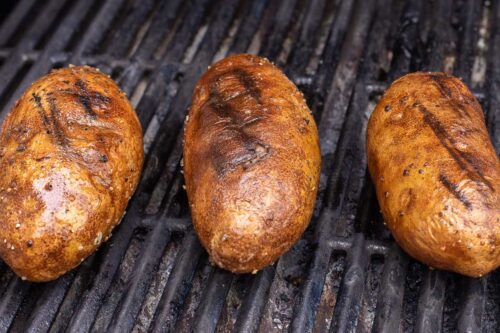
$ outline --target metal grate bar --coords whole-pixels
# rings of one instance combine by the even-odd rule
[[[292,328],[297,331],[307,331],[312,328],[315,312],[321,296],[321,286],[323,285],[331,252],[326,246],[331,233],[332,222],[339,223],[339,215],[344,207],[343,200],[347,195],[347,191],[356,188],[360,189],[363,183],[361,180],[358,187],[348,183],[353,171],[353,165],[343,163],[352,163],[353,154],[347,154],[347,149],[352,149],[357,156],[362,155],[360,137],[353,138],[356,143],[340,139],[340,145],[336,152],[333,164],[333,170],[325,200],[330,207],[339,211],[335,213],[327,209],[317,225],[316,230],[318,237],[318,246],[314,260],[304,287],[302,291],[302,300],[296,310],[296,315]],[[357,59],[362,51],[362,47],[370,22],[371,10],[370,6],[361,6],[357,5],[355,9],[353,29],[347,33],[346,40],[352,42],[345,44],[338,67],[338,71],[332,85],[338,89],[331,89],[330,103],[333,103],[333,94],[347,94],[347,89],[349,82],[354,82],[357,64],[351,63],[352,59]],[[359,105],[350,114],[343,128],[343,133],[359,133],[359,129],[355,130],[354,127],[362,126],[363,122],[360,118],[365,118],[359,113],[365,110]],[[331,136],[332,125],[321,127],[326,123],[322,120],[319,128],[321,137]],[[336,143],[330,142],[330,151],[325,143],[321,144],[322,152],[327,154],[334,149]],[[332,157],[324,156],[323,161],[323,169],[328,169]],[[337,108],[343,107],[347,109],[349,100],[336,101]],[[348,230],[344,226],[336,226],[341,235]],[[321,116],[325,118],[330,105],[325,103],[325,110]],[[339,185],[345,183],[340,192],[337,192]],[[356,163],[364,171],[364,163]],[[345,170],[347,175],[341,175],[341,170]],[[329,127],[328,135],[323,132]],[[361,96],[366,94],[360,92],[356,95]],[[343,71],[344,66],[349,72]],[[359,13],[359,10],[364,10],[364,13]],[[345,162],[343,156],[348,156]],[[339,87],[345,88],[340,92]],[[365,24],[358,24],[361,20]],[[328,117],[334,118],[333,114]]]
[[[422,290],[421,296],[419,300],[415,330],[416,333],[432,332],[440,332],[441,330],[443,310],[447,272],[428,270],[425,275]]]
[[[0,297],[2,297],[6,290],[9,282],[14,275],[15,275],[3,261],[1,261],[0,264]]]
[[[416,46],[416,41],[418,40],[418,36],[420,15],[422,8],[422,2],[406,2],[400,24],[400,31],[396,44],[395,42],[394,58],[390,73],[389,74],[389,82],[393,81],[404,73],[412,70],[411,66],[412,54]]]
[[[267,298],[271,284],[275,274],[275,266],[270,266],[259,272],[252,282],[248,295],[245,299],[239,313],[236,323],[235,332],[253,332],[257,331],[263,309],[263,304]]]
[[[354,238],[353,244],[347,256],[347,265],[339,292],[336,306],[333,314],[332,325],[329,332],[349,332],[353,331],[357,323],[363,291],[366,274],[366,270],[369,262],[369,257],[365,254],[364,239],[363,234],[357,234]]]
[[[338,66],[333,79],[320,121],[318,129],[322,151],[323,164],[322,169],[329,167],[335,150],[342,126],[354,85],[360,58],[361,57],[372,16],[373,2],[368,3],[370,4],[357,5],[352,22],[352,28],[347,32],[346,41],[343,46]]]
[[[5,45],[8,40],[19,27],[23,20],[32,9],[36,2],[35,0],[26,0],[18,2],[15,8],[1,25],[0,28],[0,45]]]
[[[143,22],[147,21],[147,17],[152,11],[157,9],[153,0],[139,0],[126,9],[127,13],[126,18],[125,16],[119,24],[118,29],[110,32],[110,39],[109,43],[103,43],[111,56],[116,57],[124,57],[130,48],[134,38],[136,37]]]
[[[154,322],[153,332],[160,332],[171,331],[174,327],[176,321],[185,298],[191,286],[191,282],[202,251],[202,249],[197,237],[194,233],[189,233],[183,240],[182,246],[176,259],[176,262],[162,296],[157,310]]]
[[[308,7],[303,22],[303,26],[299,35],[299,40],[295,45],[292,52],[291,60],[288,67],[292,73],[303,72],[308,63],[307,60],[311,57],[314,50],[314,46],[317,42],[316,38],[310,36],[315,36],[315,32],[319,30],[326,5],[325,0],[313,0]]]
[[[85,52],[89,52],[95,49],[99,41],[103,38],[103,34],[108,31],[112,23],[113,15],[109,14],[118,10],[122,4],[124,0],[107,0],[97,14],[89,27],[86,31],[82,31],[81,36],[73,51],[73,54],[71,62],[80,63],[80,58]]]
[[[405,276],[407,272],[408,258],[400,249],[396,244],[394,244],[386,260],[383,274],[381,280],[381,288],[377,303],[376,315],[373,328],[374,332],[388,333],[400,331],[400,325],[402,312]]]
[[[51,0],[42,10],[41,15],[37,16],[36,20],[29,30],[26,32],[25,37],[15,48],[10,51],[6,60],[9,66],[3,66],[0,70],[0,76],[4,82],[9,83],[13,81],[17,73],[21,71],[21,69],[24,64],[23,55],[26,51],[31,50],[38,41],[39,41],[51,20],[55,19],[56,15],[61,7],[64,5],[64,1]],[[0,96],[5,99],[5,95],[9,87],[8,83],[0,86]]]
[[[153,276],[152,275],[158,265],[162,255],[169,241],[171,236],[167,229],[168,220],[165,220],[160,223],[158,223],[145,241],[146,247],[142,251],[141,258],[136,263],[133,269],[134,274],[127,284],[127,288],[124,292],[111,323],[107,330],[110,332],[126,332],[131,330],[135,322],[140,309],[141,303],[145,296],[149,285]]]
[[[275,59],[278,55],[285,37],[287,29],[291,21],[291,18],[297,5],[297,0],[289,0],[285,6],[281,5],[275,14],[270,17],[271,30],[267,33],[265,38],[262,42],[262,47],[260,48],[260,52],[262,55],[271,59]],[[267,28],[264,24],[263,27]]]
[[[64,297],[69,286],[73,280],[75,275],[74,270],[55,281],[43,286],[42,291],[36,303],[33,308],[29,317],[25,322],[16,319],[16,323],[22,323],[23,327],[18,329],[19,331],[30,332],[44,332],[49,330],[52,321],[46,319],[54,318]],[[11,329],[15,331],[17,329],[13,328]]]
[[[340,51],[350,23],[351,21],[355,0],[339,1],[341,3],[334,7],[337,13],[333,22],[328,40],[322,55],[323,60],[318,69],[314,81],[315,81],[313,85],[321,92],[325,91],[333,78],[340,55]],[[321,103],[316,99],[313,103],[313,110],[322,109],[316,107],[317,104],[321,105]],[[319,96],[323,96],[320,93]]]
[[[52,64],[50,60],[51,52],[62,49],[73,33],[73,27],[77,26],[80,21],[92,5],[92,1],[86,1],[80,0],[74,4],[70,12],[63,20],[47,44],[45,50],[36,63],[24,77],[17,87],[14,93],[9,99],[0,116],[0,122],[4,119],[8,109],[9,111],[15,101],[30,84],[38,78],[42,73],[46,73],[50,69]]]
[[[189,7],[185,12],[190,14],[182,20],[182,24],[181,26],[168,44],[160,45],[164,48],[169,48],[165,51],[161,46],[159,52],[155,53],[156,59],[163,58],[163,61],[167,63],[179,61],[184,54],[189,42],[191,42],[194,37],[194,35],[200,27],[204,16],[210,5],[214,6],[214,3],[206,0],[198,0],[190,3]]]
[[[458,58],[456,64],[455,74],[461,78],[470,85],[471,73],[472,65],[474,60],[475,46],[477,38],[477,34],[479,29],[478,25],[480,20],[481,6],[481,1],[468,1],[464,1],[461,5],[461,8],[459,16],[462,23],[463,21],[463,26],[458,41],[459,41],[457,50]]]
[[[481,322],[485,307],[485,295],[487,280],[485,279],[475,279],[465,278],[467,281],[467,288],[466,286],[464,301],[458,319],[458,330],[461,332],[477,332],[481,331],[482,326]]]
[[[13,276],[7,288],[4,293],[0,302],[0,331],[3,332],[8,330],[12,322],[15,315],[19,308],[21,303],[29,288],[29,284],[22,281],[17,276]]]
[[[167,34],[172,34],[175,30],[173,29],[177,16],[183,16],[180,12],[185,4],[181,4],[181,0],[177,0],[173,1],[162,1],[160,7],[156,15],[152,21],[151,26],[144,39],[138,47],[134,56],[135,57],[142,60],[149,60],[153,55],[154,50],[157,48],[163,37]]]
[[[202,249],[197,237],[194,233],[190,233],[183,238],[183,244],[181,248],[171,275],[159,303],[152,332],[158,332],[171,331],[174,326],[185,298],[191,286],[191,282],[197,265],[202,252]]]
[[[51,321],[51,326],[49,332],[60,332],[65,330],[71,318],[75,308],[78,304],[79,300],[90,280],[93,279],[93,275],[95,272],[91,269],[92,265],[96,260],[96,253],[86,259],[76,270],[75,277],[67,290],[63,301],[59,306],[57,315],[53,319],[48,317],[46,314],[41,311],[35,316],[40,317],[40,320]]]
[[[222,270],[218,268],[214,268],[210,277],[208,286],[205,288],[201,298],[202,300],[196,312],[193,325],[193,330],[196,332],[214,332],[217,324],[218,319],[222,310],[224,302],[234,276],[230,272]]]
[[[428,54],[429,62],[427,69],[434,71],[441,71],[445,69],[443,65],[444,65],[447,55],[451,55],[454,47],[453,42],[453,35],[452,28],[450,25],[452,18],[452,0],[444,0],[436,3],[437,8],[429,13],[429,14],[434,16],[432,22],[435,22],[435,26],[433,30],[429,32],[429,38],[432,38],[430,45],[433,51]]]
[[[492,8],[492,33],[490,45],[491,45],[491,50],[489,54],[489,71],[488,69],[490,83],[489,87],[488,96],[490,100],[490,107],[487,116],[487,121],[491,135],[492,140],[498,154],[500,155],[500,115],[498,111],[500,108],[500,96],[497,91],[500,91],[500,57],[498,56],[500,51],[500,5],[498,1],[494,1]]]
[[[499,327],[500,327],[500,271],[498,270],[490,274],[487,278],[486,301],[485,310],[483,313],[482,321],[481,322],[483,331],[488,332],[493,331]]]
[[[272,3],[270,6],[268,2],[277,3],[279,1],[258,0],[253,2],[254,5],[252,9],[248,14],[243,17],[243,21],[239,30],[229,50],[229,53],[238,53],[247,52],[253,37],[258,28],[261,21],[263,15],[266,16],[271,15]]]

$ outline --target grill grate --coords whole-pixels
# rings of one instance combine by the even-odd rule
[[[215,332],[325,331],[426,332],[494,332],[500,325],[500,270],[478,280],[440,271],[432,271],[404,255],[383,225],[366,167],[363,135],[369,115],[382,92],[395,77],[419,69],[449,71],[461,76],[482,102],[497,152],[500,152],[500,2],[467,0],[433,2],[385,0],[370,1],[312,0],[273,1],[215,0],[164,1],[140,0],[39,0],[23,0],[3,3],[0,13],[0,121],[4,118],[16,99],[31,82],[50,70],[71,64],[90,64],[111,75],[131,98],[144,128],[147,157],[141,183],[113,237],[76,269],[57,280],[43,285],[20,281],[0,260],[0,331],[58,332],[63,331],[159,332],[167,330]],[[211,266],[191,227],[181,171],[182,124],[195,82],[210,63],[234,52],[251,52],[266,56],[283,68],[304,93],[319,125],[323,158],[320,187],[314,218],[301,240],[275,264],[254,275],[235,275]]]

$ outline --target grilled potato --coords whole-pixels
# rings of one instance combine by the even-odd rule
[[[212,66],[201,78],[196,87],[185,127],[184,148],[184,170],[187,192],[195,228],[212,261],[219,266],[237,273],[255,272],[272,263],[297,241],[309,223],[314,207],[320,172],[320,151],[316,125],[302,95],[280,70],[265,59],[256,56],[242,54],[228,57]]]
[[[101,243],[109,238],[112,228],[118,224],[124,213],[125,208],[138,183],[143,162],[143,151],[141,126],[132,107],[124,94],[109,77],[92,68],[85,66],[56,70],[32,84],[17,102],[3,124],[0,138],[0,256],[20,277],[32,281],[48,281],[56,278],[75,267],[98,248]]]
[[[376,187],[377,196],[387,224],[400,246],[413,257],[433,267],[452,271],[474,277],[482,276],[500,266],[500,163],[489,137],[481,107],[469,90],[459,79],[440,73],[411,73],[395,81],[379,102],[370,119],[367,130],[367,150],[369,170]]]

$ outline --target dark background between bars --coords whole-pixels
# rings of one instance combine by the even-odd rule
[[[360,1],[294,0],[285,1],[133,0],[22,0],[0,2],[0,121],[29,84],[49,71],[70,64],[90,64],[111,75],[131,99],[143,124],[147,157],[141,183],[126,215],[110,240],[76,269],[51,283],[35,284],[21,281],[0,260],[0,331],[70,332],[218,331],[373,332],[499,332],[500,318],[500,271],[478,280],[440,271],[432,271],[403,254],[384,227],[366,168],[364,133],[367,120],[379,96],[393,79],[414,70],[445,70],[463,78],[481,102],[498,153],[500,143],[500,1]],[[253,275],[235,275],[211,266],[192,229],[180,166],[182,124],[196,80],[209,64],[230,53],[249,52],[266,56],[280,66],[303,91],[318,123],[323,157],[321,183],[314,218],[300,241],[273,266]]]

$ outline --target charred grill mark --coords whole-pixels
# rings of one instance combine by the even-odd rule
[[[35,102],[37,107],[37,111],[41,119],[43,124],[46,129],[47,134],[51,133],[50,125],[50,121],[48,117],[45,112],[45,111],[41,102],[41,97],[35,93],[33,91],[32,95],[33,99]]]
[[[86,113],[93,119],[97,117],[96,113],[92,110],[92,107],[90,102],[89,93],[86,85],[82,80],[78,79],[75,83],[75,85],[79,90],[80,94],[77,95],[78,100],[79,100],[83,107]]]
[[[37,94],[33,92],[32,95],[33,99],[38,107],[42,108],[41,99],[41,97],[37,95]]]
[[[77,97],[79,101],[82,105],[86,113],[93,119],[97,119],[97,114],[93,111],[92,106],[96,104],[108,104],[111,99],[103,95],[96,91],[92,91],[88,90],[87,84],[82,80],[78,79],[75,83],[75,87],[77,88],[78,92],[68,91]]]
[[[476,163],[474,163],[468,155],[460,151],[455,148],[456,141],[451,137],[448,134],[446,130],[439,120],[426,108],[421,104],[417,102],[415,106],[422,114],[425,122],[432,130],[440,142],[442,146],[446,148],[449,153],[462,170],[466,171],[470,179],[485,184],[490,190],[494,191],[492,184],[483,176]]]
[[[49,103],[50,107],[50,116],[49,118],[52,124],[54,137],[55,137],[56,141],[59,145],[64,147],[68,145],[68,141],[63,129],[60,125],[59,120],[61,116],[60,112],[55,102],[55,98],[51,96],[50,95],[47,99]]]
[[[78,98],[83,107],[87,114],[93,119],[94,119],[97,117],[90,104],[90,101],[88,97],[83,95],[79,95]]]
[[[260,88],[256,85],[252,77],[249,73],[244,70],[240,68],[236,68],[229,73],[233,75],[244,85],[244,86],[247,93],[255,99],[258,104],[262,104],[261,101],[261,92]]]
[[[228,72],[222,73],[213,78],[209,84],[209,100],[213,110],[220,117],[227,119],[225,127],[225,131],[231,131],[234,136],[233,140],[237,142],[237,148],[229,147],[223,142],[218,142],[212,145],[209,153],[212,157],[214,167],[218,175],[223,175],[240,165],[244,166],[255,163],[265,157],[269,152],[269,146],[257,138],[246,131],[246,127],[259,122],[265,118],[261,116],[247,117],[238,110],[234,108],[224,97],[220,90],[219,83],[222,78],[228,75],[233,75],[243,84],[246,94],[250,95],[258,104],[261,104],[261,94],[260,90],[247,72],[241,69],[235,69]],[[238,148],[244,148],[239,151]]]
[[[474,155],[470,153],[465,152],[461,152],[461,155],[473,169],[477,172],[480,172],[477,170],[479,170],[486,167],[482,161],[480,160]]]
[[[430,75],[431,80],[433,81],[441,94],[444,97],[450,102],[452,109],[457,110],[460,115],[461,116],[465,116],[469,118],[470,118],[470,115],[465,107],[459,102],[458,102],[453,98],[451,89],[447,86],[443,79],[445,77],[442,75]]]
[[[75,85],[77,88],[83,92],[87,92],[87,87],[85,83],[80,79],[78,79],[77,81],[76,79]]]
[[[472,209],[472,205],[471,203],[463,193],[459,190],[458,185],[455,184],[447,178],[444,174],[440,174],[439,177],[440,182],[442,183],[444,187],[460,201],[466,208],[470,210]]]

